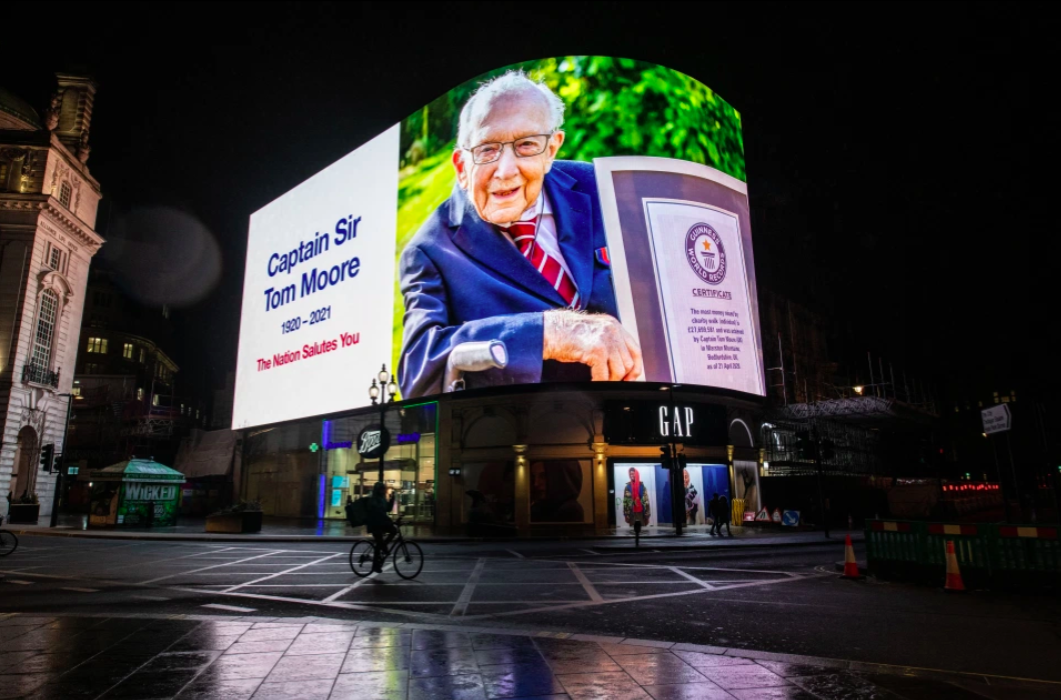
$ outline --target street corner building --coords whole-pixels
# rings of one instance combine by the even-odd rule
[[[96,84],[85,76],[60,73],[52,100],[41,112],[0,86],[0,434],[3,440],[0,454],[0,513],[29,523],[50,514],[57,473],[57,457],[62,454],[90,262],[104,241],[94,230],[101,192],[87,165],[90,151],[89,135]]]

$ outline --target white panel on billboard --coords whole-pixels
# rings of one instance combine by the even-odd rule
[[[391,359],[396,218],[397,212],[399,127],[395,126],[251,216],[245,275],[233,421],[235,429],[342,411],[368,404],[367,386],[382,364]]]

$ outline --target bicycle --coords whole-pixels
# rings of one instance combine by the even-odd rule
[[[416,542],[406,540],[401,533],[402,516],[395,521],[397,532],[388,549],[386,544],[382,545],[384,549],[379,561],[385,561],[388,556],[392,556],[394,569],[401,578],[410,580],[418,576],[422,569],[424,561],[422,550]],[[376,544],[374,540],[360,540],[352,546],[349,557],[350,568],[359,577],[366,577],[371,573],[375,559]]]
[[[14,552],[18,546],[18,537],[12,532],[0,529],[0,557],[6,556]],[[3,517],[0,515],[0,526],[3,526]]]

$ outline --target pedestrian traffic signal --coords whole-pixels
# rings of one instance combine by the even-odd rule
[[[679,453],[677,457],[678,467],[679,471],[684,471],[687,466],[687,456],[683,453]]]
[[[672,460],[670,446],[668,445],[660,446],[661,458],[661,466],[665,469],[672,469]]]
[[[53,464],[53,470],[57,473],[61,473],[62,453],[55,453],[53,459],[52,466]]]
[[[41,447],[40,460],[40,470],[46,472],[51,472],[54,461],[54,444],[48,444]]]

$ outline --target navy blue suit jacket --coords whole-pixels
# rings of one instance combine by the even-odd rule
[[[468,341],[504,340],[510,357],[506,369],[465,374],[467,388],[549,381],[588,381],[591,373],[586,365],[543,360],[543,312],[567,306],[563,299],[502,232],[481,219],[465,193],[456,187],[450,197],[434,211],[402,252],[399,265],[400,285],[405,307],[399,377],[403,397],[410,398],[440,393],[450,348]],[[543,184],[552,209],[561,251],[582,299],[589,298],[584,310],[618,316],[607,256],[600,254],[606,243],[593,165],[579,162],[555,161]]]

